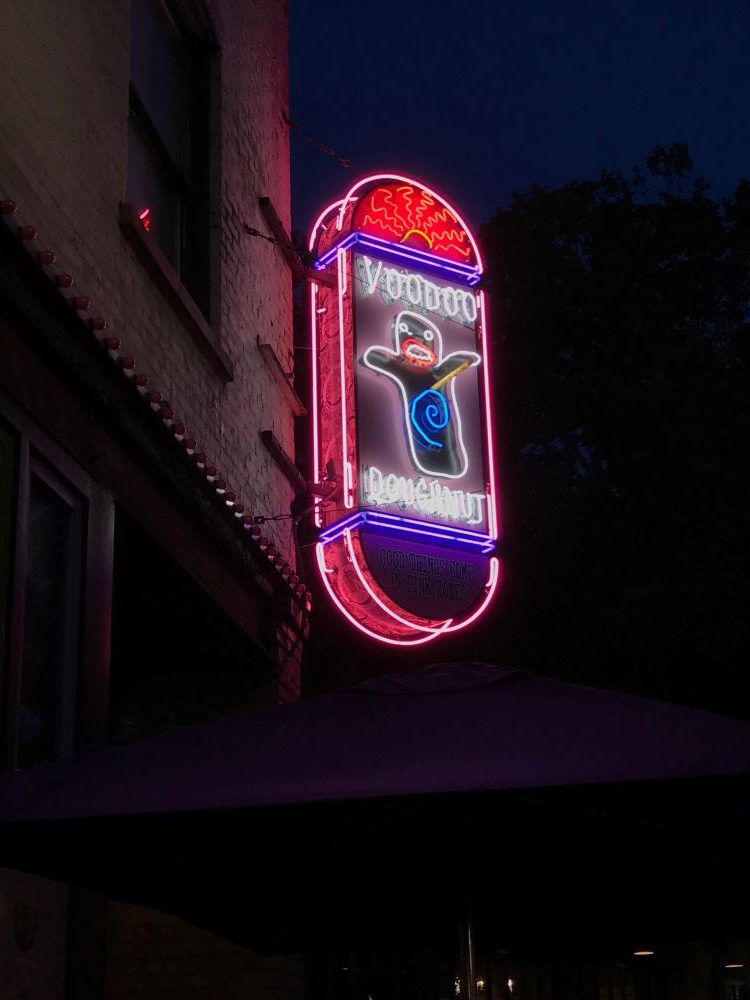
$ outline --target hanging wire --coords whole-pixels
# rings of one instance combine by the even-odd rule
[[[243,223],[243,230],[248,235],[260,238],[270,243],[295,254],[299,257],[299,250],[291,243],[279,240],[262,232],[246,223]]]
[[[350,159],[341,155],[334,149],[319,137],[309,132],[295,122],[284,112],[283,116],[286,124],[290,127],[298,131],[313,145],[329,156],[338,161],[341,166],[348,169],[351,165]]]
[[[291,519],[295,516],[290,513],[286,514],[268,515],[258,515],[253,517],[252,522],[255,525],[261,525],[267,522]]]
[[[310,512],[314,509],[314,505],[297,514],[288,513],[271,515],[257,515],[253,517],[252,523],[255,525],[260,525],[268,522],[275,521],[300,519]],[[350,508],[342,507],[329,507],[322,503],[319,505],[325,513],[335,513],[347,510]]]

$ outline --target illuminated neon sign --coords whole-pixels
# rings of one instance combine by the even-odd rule
[[[341,613],[364,633],[396,646],[421,644],[470,625],[487,608],[500,581],[498,506],[492,431],[486,305],[481,289],[482,263],[476,241],[456,210],[434,192],[414,180],[396,175],[374,175],[356,183],[343,198],[324,209],[313,227],[310,244],[316,278],[310,285],[313,370],[312,401],[314,479],[333,463],[341,492],[335,500],[316,500],[317,562],[323,584]]]

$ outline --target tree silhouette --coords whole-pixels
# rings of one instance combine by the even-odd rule
[[[575,181],[555,191],[538,186],[518,195],[482,229],[490,282],[496,348],[505,532],[507,540],[505,594],[487,640],[497,659],[545,673],[607,685],[750,716],[748,512],[750,508],[750,386],[748,376],[748,337],[750,333],[750,182],[741,181],[731,199],[713,200],[703,178],[694,179],[688,147],[658,147],[630,177],[606,171],[596,181]]]

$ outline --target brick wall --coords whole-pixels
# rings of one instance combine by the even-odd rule
[[[285,368],[291,349],[291,277],[277,247],[243,233],[243,222],[266,232],[257,199],[268,195],[287,228],[290,216],[288,129],[282,117],[287,108],[287,33],[285,4],[279,0],[215,0],[209,6],[221,50],[221,193],[215,216],[220,219],[221,289],[219,319],[214,324],[221,346],[234,365],[234,381],[224,384],[124,238],[118,222],[118,204],[126,199],[128,88],[129,82],[129,5],[126,0],[68,0],[62,5],[40,0],[4,0],[0,17],[0,91],[3,95],[3,126],[0,132],[0,194],[15,199],[23,216],[39,228],[39,244],[55,248],[59,263],[74,274],[76,290],[87,295],[147,373],[249,509],[262,514],[287,513],[292,491],[259,440],[260,429],[272,429],[289,453],[293,452],[293,419],[282,390],[270,376],[257,347],[257,338],[272,344]],[[268,525],[268,532],[288,560],[294,558],[289,524],[283,521]]]
[[[165,397],[243,503],[252,513],[287,514],[293,491],[260,441],[259,431],[271,429],[287,451],[293,453],[293,418],[282,387],[270,376],[256,342],[271,343],[284,368],[291,369],[292,331],[291,275],[277,247],[243,232],[243,223],[267,232],[257,199],[268,196],[286,228],[290,224],[289,139],[283,116],[287,109],[287,14],[284,0],[209,0],[208,6],[221,50],[220,133],[221,185],[213,223],[219,227],[220,293],[212,328],[234,369],[234,381],[224,383],[119,228],[119,204],[126,200],[129,87],[129,3],[125,0],[4,0],[0,7],[0,90],[3,108],[0,132],[0,197],[14,199],[24,220],[37,226],[39,249],[54,248],[59,267],[74,274],[76,292],[90,297],[97,311]],[[302,995],[304,986],[300,964],[281,959],[262,959],[175,919],[138,908],[111,904],[108,923],[107,996],[115,1000],[164,997],[278,998]],[[280,694],[286,701],[298,695],[299,648],[289,633],[280,637],[287,650]],[[289,561],[295,561],[289,521],[269,523],[264,530]]]

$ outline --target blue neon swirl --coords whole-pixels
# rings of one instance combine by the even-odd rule
[[[442,394],[433,389],[427,389],[418,394],[412,401],[409,409],[409,413],[412,426],[419,436],[419,442],[424,447],[439,450],[443,448],[443,443],[434,439],[430,435],[447,427],[450,420],[450,415],[447,400]]]

